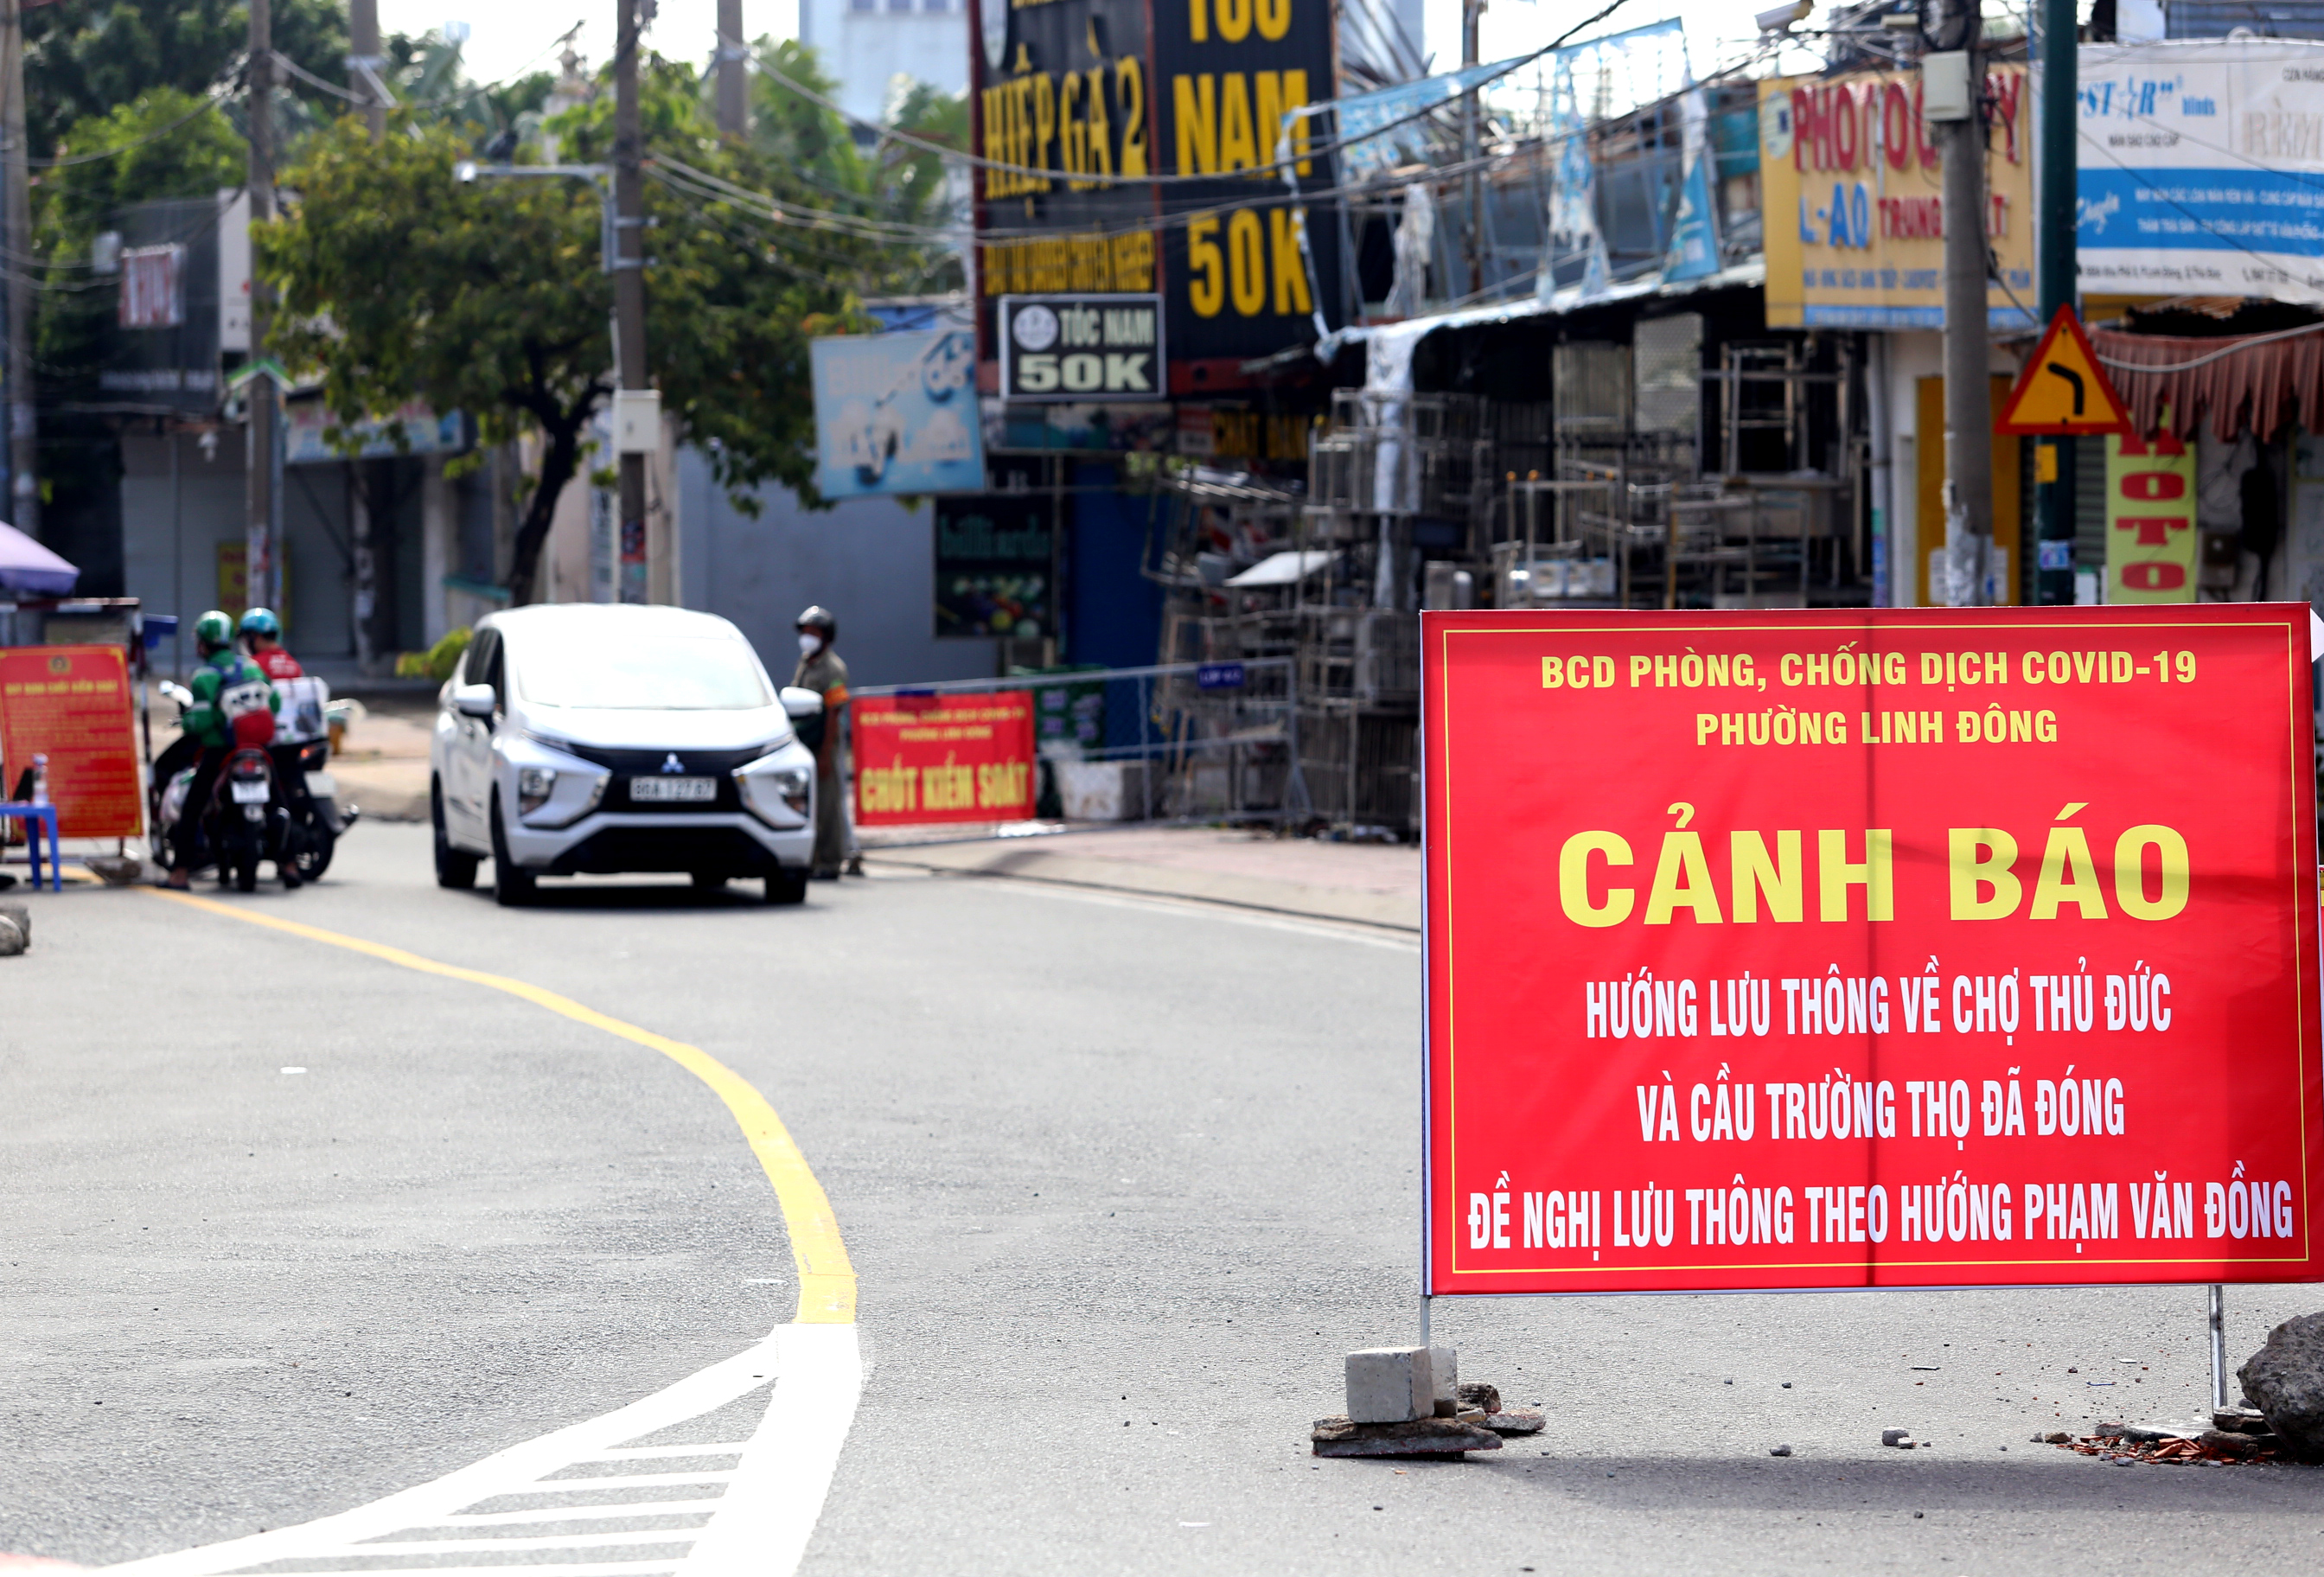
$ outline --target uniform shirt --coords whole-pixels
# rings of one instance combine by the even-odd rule
[[[254,653],[252,659],[270,679],[278,680],[303,678],[303,668],[287,650],[278,644],[272,648]]]
[[[848,669],[843,659],[826,646],[812,658],[802,657],[795,671],[792,685],[818,692],[825,699],[824,748],[816,752],[819,771],[825,776],[836,772],[841,743],[840,714],[848,698]]]

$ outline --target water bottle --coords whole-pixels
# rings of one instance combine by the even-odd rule
[[[46,806],[51,803],[48,779],[48,756],[44,753],[36,753],[33,757],[33,779],[32,797],[32,803],[37,806]]]

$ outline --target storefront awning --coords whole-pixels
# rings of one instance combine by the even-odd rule
[[[2126,403],[2137,429],[2149,433],[2167,425],[2183,438],[2206,419],[2216,438],[2229,441],[2246,429],[2265,438],[2295,419],[2307,431],[2324,431],[2324,323],[2276,333],[2218,338],[2148,336],[2099,328],[2089,335],[2094,350]]]

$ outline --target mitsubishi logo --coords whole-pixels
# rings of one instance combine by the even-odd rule
[[[673,751],[667,754],[664,761],[659,768],[660,772],[666,774],[682,774],[686,770],[682,762]]]

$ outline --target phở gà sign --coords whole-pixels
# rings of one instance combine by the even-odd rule
[[[1483,613],[1424,614],[1427,869],[1427,1290],[1439,1295],[2319,1279],[2318,889],[2307,605],[2205,604],[2181,607],[1595,615]]]

